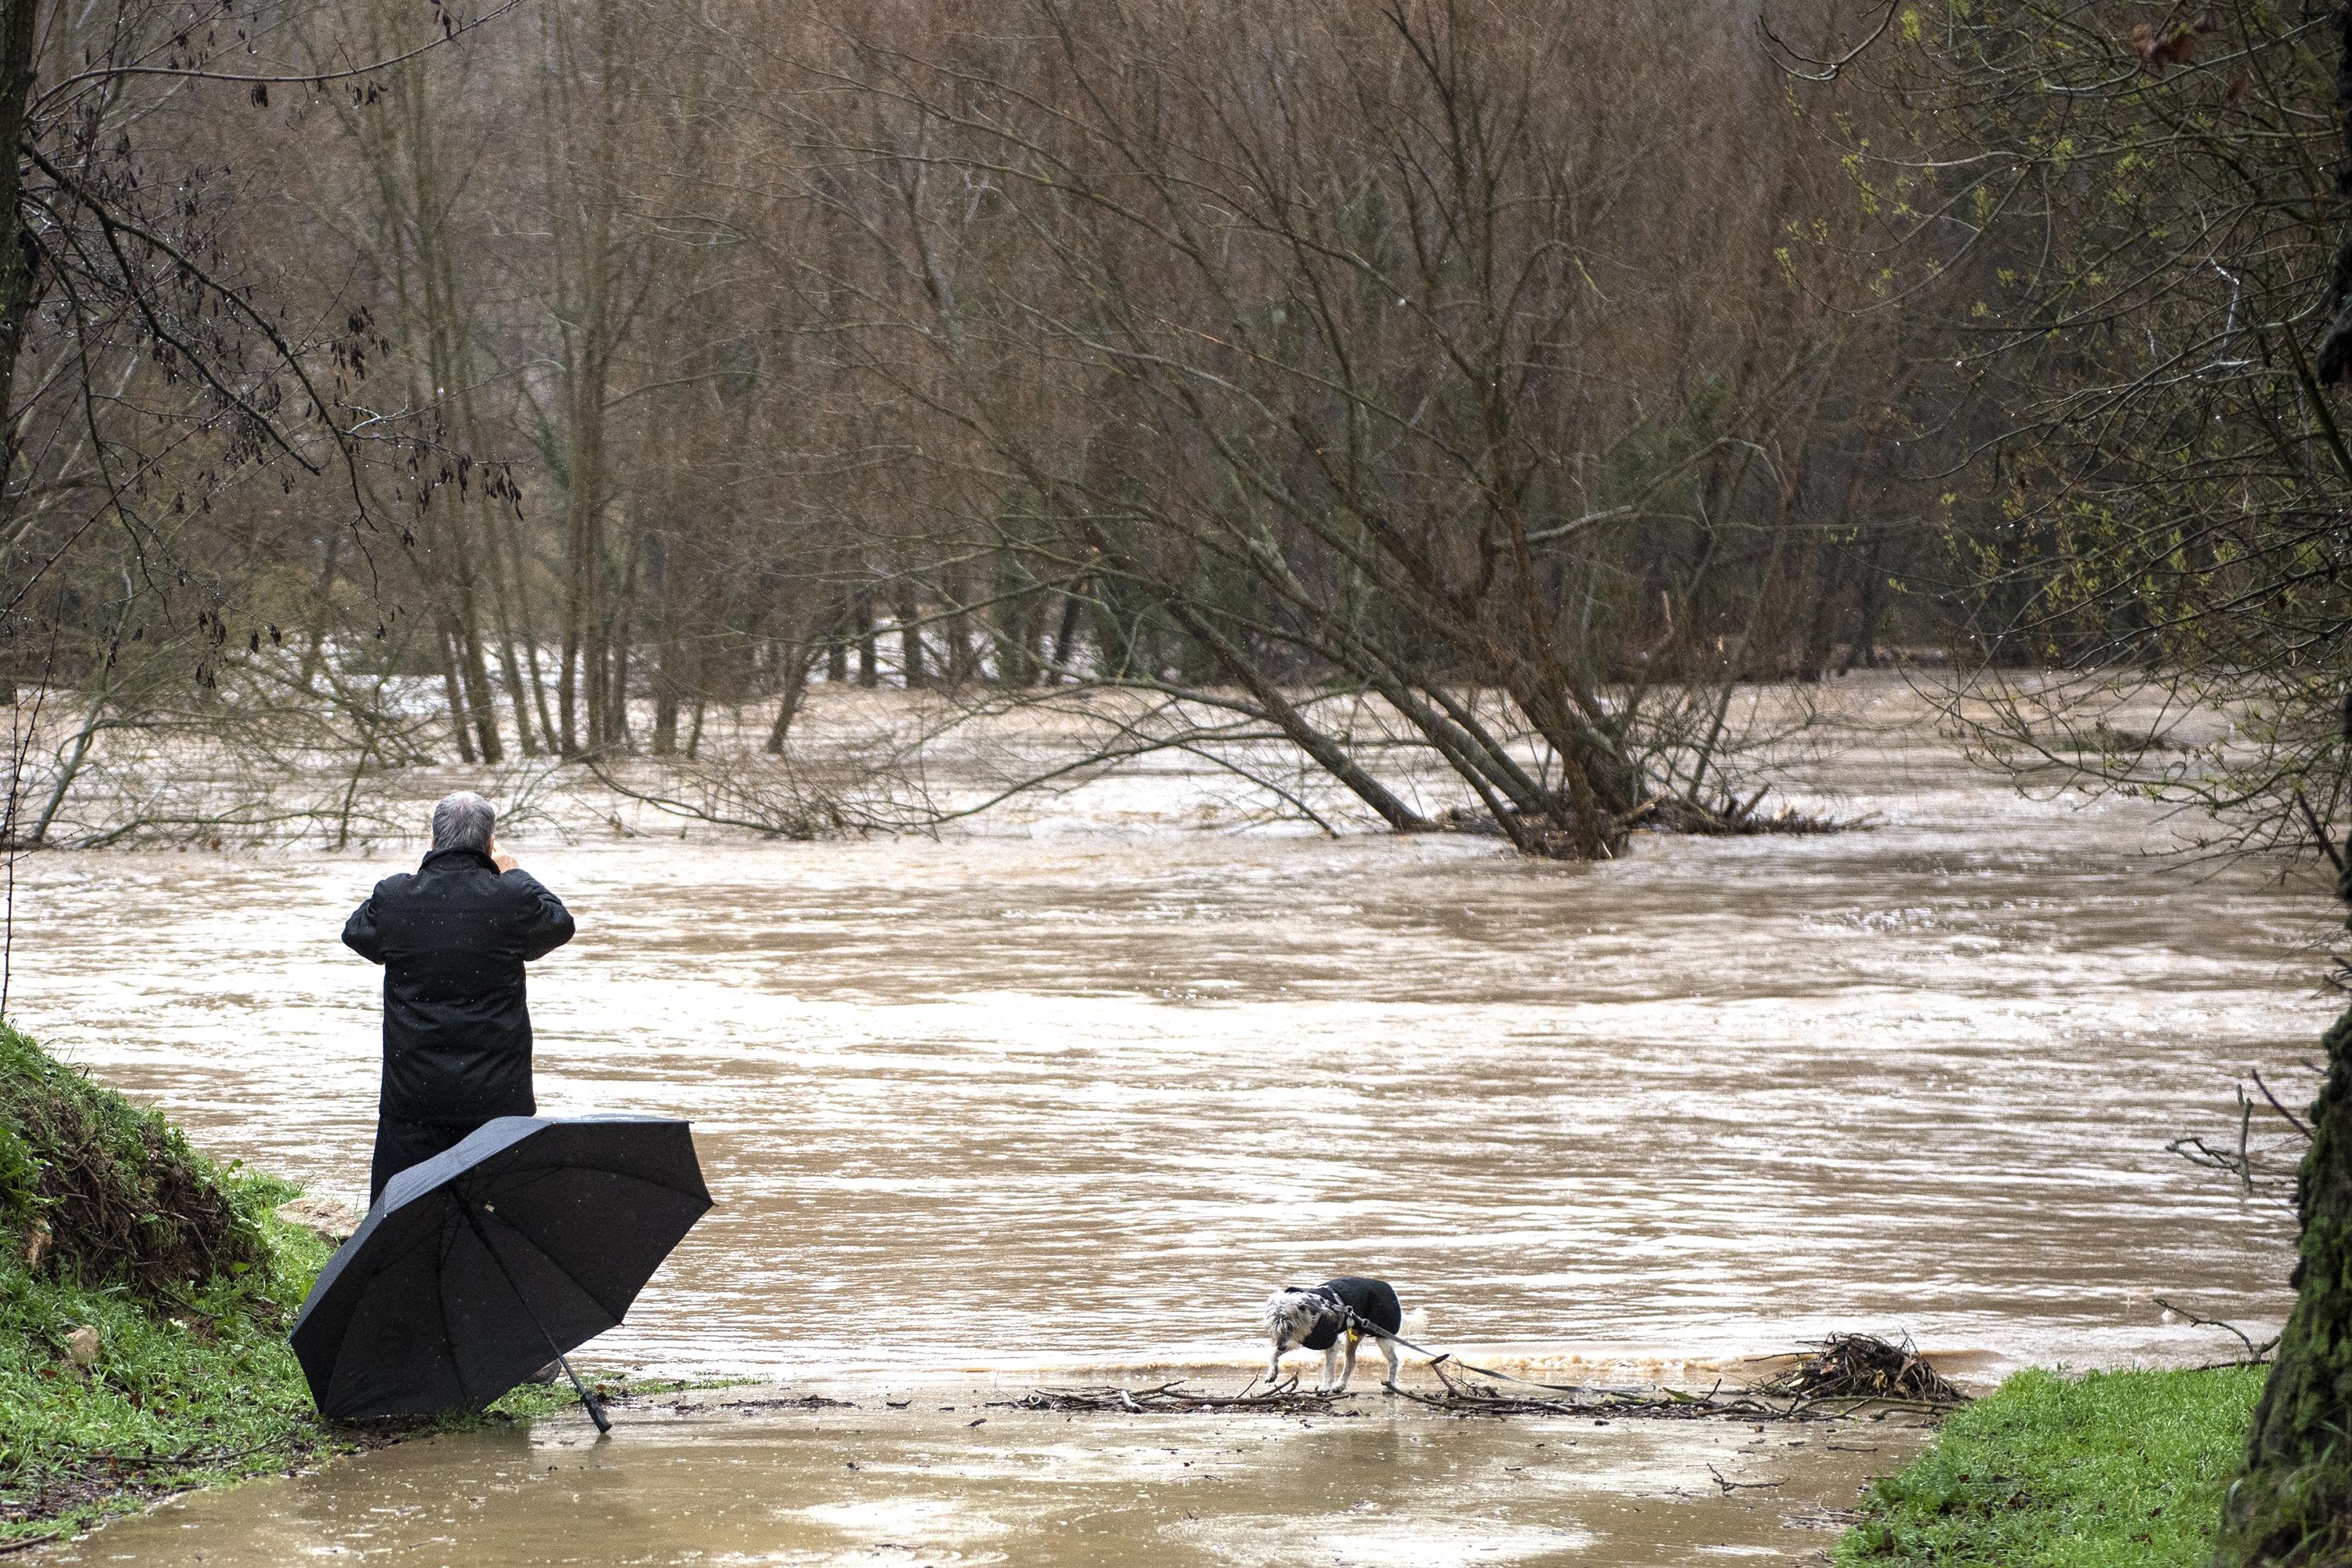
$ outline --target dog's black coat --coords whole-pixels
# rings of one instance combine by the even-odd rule
[[[1349,1311],[1361,1322],[1392,1335],[1401,1331],[1402,1310],[1394,1289],[1384,1280],[1361,1277],[1339,1277],[1312,1288],[1288,1288],[1328,1300],[1331,1310],[1321,1315],[1301,1346],[1317,1352],[1331,1348],[1345,1330]]]

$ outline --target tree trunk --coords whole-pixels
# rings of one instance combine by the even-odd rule
[[[585,459],[575,448],[569,477],[570,489],[566,501],[565,585],[558,668],[558,754],[568,760],[579,756],[580,663],[584,653],[583,631],[587,611],[591,562],[589,537],[591,512],[580,486]]]
[[[813,661],[811,650],[803,645],[794,644],[779,648],[779,668],[782,687],[778,708],[764,746],[767,754],[780,755],[783,752],[787,735],[804,697]]]
[[[470,718],[460,683],[457,658],[454,652],[455,634],[445,613],[436,605],[434,616],[436,623],[435,638],[439,652],[446,699],[449,709],[451,730],[462,762],[470,765],[478,760],[468,726]]]
[[[954,608],[946,619],[946,638],[948,653],[944,681],[950,688],[960,688],[973,679],[978,665],[971,628],[970,572],[964,565],[951,567],[946,576],[946,588]]]
[[[873,689],[879,684],[878,661],[873,600],[870,593],[861,592],[856,598],[854,614],[858,657],[857,685]]]
[[[898,579],[894,605],[900,630],[903,686],[909,691],[924,688],[928,683],[919,604],[911,579],[902,574]]]
[[[2342,224],[2339,202],[2339,238],[2331,276],[2328,306],[2331,320],[2315,355],[2315,376],[2323,385],[2336,384],[2352,376],[2352,224]],[[2338,7],[2336,109],[2347,154],[2352,154],[2352,4]],[[2339,192],[2352,192],[2352,164],[2339,166],[2336,178]]]
[[[1354,762],[1341,744],[1311,726],[1271,681],[1263,676],[1244,652],[1181,598],[1171,595],[1167,602],[1168,611],[1184,631],[1202,645],[1251,696],[1271,721],[1330,775],[1352,792],[1399,833],[1425,829],[1429,824]]]
[[[651,749],[655,755],[671,755],[677,750],[681,699],[685,683],[686,651],[678,630],[683,615],[677,565],[672,556],[670,531],[666,524],[647,529],[643,545],[644,572],[650,580],[646,590],[657,622],[655,631],[656,657],[652,678],[654,706]]]
[[[638,590],[641,534],[633,519],[623,531],[623,563],[619,580],[611,589],[604,640],[610,652],[604,665],[606,685],[602,709],[605,730],[601,744],[625,750],[632,745],[632,732],[628,708],[635,611]]]
[[[0,138],[4,138],[7,155],[0,160],[0,216],[5,216],[5,233],[0,235],[0,478],[14,477],[16,405],[13,395],[14,376],[34,295],[34,245],[21,209],[21,163],[18,150],[26,135],[27,106],[36,74],[37,0],[0,0]]]
[[[1054,684],[1066,670],[1084,603],[1075,586],[1064,595],[1063,609],[1052,647],[1051,667],[1045,673],[1046,685]]]
[[[2299,1258],[2293,1277],[2298,1295],[2255,1415],[2242,1474],[2227,1493],[2215,1568],[2317,1568],[2352,1563],[2352,1454],[2345,1436],[2352,1427],[2352,1009],[2325,1037],[2328,1075],[2309,1115],[2313,1137],[2298,1175]],[[2352,902],[2352,871],[2339,878],[2339,894]]]
[[[470,558],[460,560],[457,587],[454,632],[457,673],[469,707],[480,756],[486,763],[497,764],[504,761],[503,745],[498,724],[493,689],[477,624],[476,597],[470,579]]]
[[[1806,684],[1818,684],[1825,675],[1834,646],[1849,559],[1854,552],[1850,549],[1831,552],[1822,550],[1817,537],[1809,543],[1810,613],[1801,630],[1801,652],[1796,679]],[[1858,540],[1853,522],[1862,485],[1859,470],[1848,479],[1833,538],[1849,544]]]
[[[307,696],[312,693],[314,682],[326,662],[327,627],[333,623],[332,595],[343,531],[338,527],[329,533],[323,552],[315,622],[306,643],[299,674],[299,686]]]
[[[1879,667],[1877,647],[1888,590],[1888,563],[1883,560],[1879,533],[1874,529],[1867,531],[1860,547],[1861,585],[1853,639],[1838,671],[1843,676],[1858,663],[1868,669]]]

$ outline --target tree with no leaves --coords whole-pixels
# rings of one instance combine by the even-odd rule
[[[1738,682],[1822,666],[1818,622],[1843,616],[1821,586],[1867,468],[1841,411],[1877,377],[1870,336],[1789,286],[1767,260],[1780,234],[1836,179],[1758,53],[1673,8],[1427,3],[1074,6],[1038,0],[1027,28],[929,37],[876,26],[843,59],[803,68],[829,88],[804,134],[838,171],[822,206],[865,240],[869,324],[852,341],[866,377],[929,419],[919,452],[941,493],[975,497],[959,547],[1083,604],[1100,654],[1086,682],[1233,714],[1285,741],[1396,830],[1428,826],[1378,764],[1383,752],[1413,752],[1449,772],[1478,817],[1530,854],[1608,857],[1637,826],[1720,831],[1746,825],[1725,773],[1743,738],[1732,700]],[[1727,198],[1702,153],[1747,126],[1754,184]],[[1609,94],[1559,93],[1556,84],[1598,58],[1622,62]]]

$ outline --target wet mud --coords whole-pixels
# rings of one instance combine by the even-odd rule
[[[1480,1563],[1672,1568],[1713,1562],[1803,1563],[1833,1539],[1841,1521],[1816,1499],[1851,1500],[1866,1474],[1901,1463],[1926,1436],[1899,1419],[1852,1428],[1653,1422],[1445,1420],[1366,1397],[1330,1417],[1046,1415],[1002,1409],[985,1390],[929,1385],[816,1411],[761,1409],[760,1391],[711,1391],[619,1409],[613,1436],[600,1441],[583,1417],[403,1445],[301,1477],[179,1500],[40,1558],[47,1564],[203,1563],[209,1568],[259,1568],[316,1561],[437,1568],[460,1563],[531,1568],[574,1564],[1127,1564],[1446,1568]]]

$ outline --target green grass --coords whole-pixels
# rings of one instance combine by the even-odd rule
[[[1948,1420],[1932,1448],[1906,1469],[1874,1486],[1863,1507],[1865,1517],[1839,1544],[1833,1560],[1843,1568],[1934,1563],[1943,1568],[2199,1568],[2210,1553],[2223,1488],[2238,1465],[2267,1368],[2094,1373],[2074,1380],[2039,1369],[2021,1372]]]
[[[0,1024],[0,1543],[71,1532],[167,1492],[281,1471],[404,1435],[530,1417],[577,1403],[571,1389],[520,1388],[485,1414],[389,1426],[330,1424],[318,1417],[285,1334],[331,1247],[313,1232],[279,1222],[271,1212],[300,1191],[286,1182],[205,1161],[157,1113],[139,1109],[45,1056],[24,1037]],[[97,1352],[86,1367],[71,1354],[74,1334],[95,1329]],[[37,1267],[26,1256],[37,1234],[42,1238]]]

